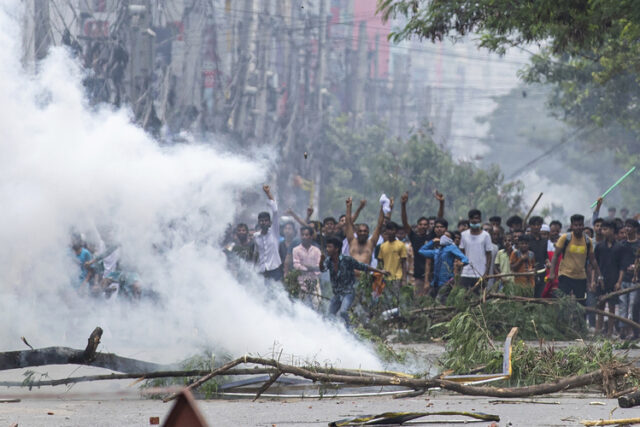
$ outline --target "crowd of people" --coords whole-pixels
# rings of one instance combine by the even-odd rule
[[[222,242],[229,268],[241,283],[251,279],[252,270],[263,276],[267,286],[294,280],[297,286],[295,294],[306,304],[344,321],[349,327],[351,306],[356,302],[358,284],[369,283],[367,298],[397,302],[400,291],[410,289],[415,302],[430,298],[443,305],[456,285],[479,293],[485,289],[496,292],[508,291],[526,297],[551,298],[563,295],[572,296],[580,303],[638,322],[640,314],[639,289],[617,295],[608,294],[638,286],[640,266],[639,221],[622,208],[619,218],[611,207],[606,218],[599,217],[603,199],[599,200],[587,227],[583,215],[573,214],[567,227],[555,219],[546,224],[541,216],[522,217],[513,215],[504,222],[500,216],[493,216],[484,222],[481,210],[471,209],[466,218],[451,228],[445,217],[445,196],[437,191],[433,192],[440,208],[435,216],[424,216],[411,223],[407,215],[408,192],[400,197],[400,224],[393,221],[394,198],[380,197],[377,220],[373,229],[358,219],[367,202],[362,199],[354,213],[352,198],[345,199],[345,212],[336,219],[328,216],[321,221],[312,220],[313,209],[309,208],[304,219],[289,209],[282,216],[269,186],[262,187],[270,210],[259,213],[254,228],[239,222]],[[74,286],[79,294],[110,297],[116,294],[139,300],[144,291],[139,276],[122,262],[120,248],[107,229],[96,239],[87,239],[78,233],[73,236],[71,247],[80,269]],[[600,315],[588,317],[590,325],[599,333],[637,338],[638,331]]]
[[[121,259],[121,248],[112,237],[110,230],[103,230],[102,235],[96,235],[94,239],[88,238],[80,233],[73,233],[71,247],[80,271],[73,282],[74,289],[82,296],[104,297],[108,300],[119,295],[137,301],[143,293],[140,278],[133,268],[129,267]]]
[[[481,210],[473,209],[453,229],[444,217],[445,196],[437,191],[433,194],[440,206],[436,216],[418,218],[414,225],[409,220],[407,212],[408,192],[401,196],[401,224],[392,221],[394,198],[381,197],[377,221],[373,229],[357,220],[367,201],[362,200],[354,213],[351,197],[345,201],[345,212],[337,219],[328,216],[321,221],[311,220],[313,209],[309,208],[304,219],[289,209],[283,217],[292,219],[281,224],[281,215],[270,187],[263,187],[271,211],[258,213],[256,228],[243,223],[236,225],[224,245],[230,267],[241,279],[251,267],[261,274],[268,287],[294,274],[299,286],[299,297],[308,305],[320,310],[322,299],[330,298],[327,309],[329,315],[342,319],[349,327],[349,311],[356,297],[356,287],[365,274],[372,286],[371,298],[397,293],[400,288],[411,287],[415,299],[430,297],[443,305],[455,285],[479,292],[484,289],[499,291],[507,289],[520,295],[541,298],[572,296],[581,304],[609,310],[619,316],[638,321],[640,306],[637,290],[620,295],[607,296],[612,292],[637,286],[640,261],[639,221],[623,208],[617,218],[615,208],[610,208],[606,219],[599,216],[602,199],[598,201],[589,225],[585,227],[585,217],[579,214],[572,215],[565,231],[562,223],[556,219],[546,224],[541,216],[522,217],[513,215],[504,222],[500,216],[492,216],[485,223]],[[630,338],[638,333],[623,323],[597,316],[588,318],[591,326],[599,333]],[[330,283],[330,292],[323,291],[322,282]],[[294,221],[300,225],[299,238]]]

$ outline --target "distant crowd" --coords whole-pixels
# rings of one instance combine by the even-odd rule
[[[621,209],[619,218],[611,207],[606,218],[600,217],[601,198],[587,227],[583,215],[572,215],[567,228],[557,219],[546,224],[541,216],[522,217],[514,215],[505,220],[495,215],[484,221],[481,210],[473,209],[452,230],[445,217],[445,196],[436,190],[433,196],[439,204],[437,215],[419,217],[415,223],[409,221],[406,207],[410,196],[406,193],[400,197],[400,224],[392,220],[394,200],[383,195],[380,200],[378,219],[373,228],[357,220],[367,201],[362,200],[354,211],[352,198],[346,200],[344,213],[337,218],[328,216],[321,221],[311,220],[314,209],[308,208],[305,219],[288,209],[283,217],[294,220],[281,223],[281,214],[269,187],[264,186],[271,211],[259,212],[257,225],[237,224],[224,243],[230,267],[239,276],[245,275],[249,264],[263,275],[267,284],[295,275],[299,288],[299,297],[312,307],[319,308],[321,299],[330,297],[327,311],[349,323],[349,311],[356,297],[356,286],[365,274],[371,280],[374,298],[410,285],[415,298],[430,297],[443,304],[454,286],[461,286],[479,292],[484,289],[499,291],[508,289],[522,296],[549,298],[564,294],[574,296],[580,303],[597,307],[626,318],[638,320],[640,306],[637,290],[599,302],[598,298],[614,291],[637,286],[640,255],[640,242],[637,237],[640,224],[636,218],[631,218],[627,209]],[[604,322],[602,316],[588,319],[597,332],[631,337],[635,332],[624,324],[612,321]],[[330,283],[330,291],[323,294],[322,281]]]
[[[452,288],[460,286],[478,293],[486,289],[495,292],[508,291],[524,297],[549,298],[565,295],[573,296],[580,302],[638,322],[640,313],[639,290],[602,297],[616,291],[638,286],[640,265],[639,221],[622,208],[618,217],[615,208],[610,208],[606,218],[600,217],[600,198],[587,227],[583,215],[573,214],[567,227],[555,219],[546,224],[541,216],[521,217],[515,214],[504,221],[497,215],[484,222],[481,210],[470,209],[468,218],[451,227],[445,218],[445,196],[436,190],[433,196],[440,205],[436,216],[422,216],[413,224],[407,214],[408,192],[400,197],[400,223],[393,222],[394,199],[381,195],[377,220],[373,228],[357,219],[368,202],[361,200],[354,212],[352,198],[345,199],[345,212],[337,218],[327,217],[320,221],[312,220],[313,209],[309,208],[304,219],[289,209],[282,215],[269,186],[265,185],[263,189],[270,211],[259,212],[255,226],[240,223],[232,227],[222,243],[229,268],[241,282],[249,280],[252,269],[262,275],[267,286],[293,281],[297,285],[294,293],[306,304],[344,321],[349,327],[350,310],[356,299],[357,283],[369,283],[371,299],[397,296],[402,289],[410,289],[416,301],[432,299],[444,305]],[[119,245],[113,242],[108,235],[92,244],[78,235],[74,236],[72,246],[80,270],[75,284],[79,293],[96,296],[124,295],[134,300],[143,296],[144,289],[137,274],[122,263]],[[629,338],[638,333],[623,323],[605,320],[604,316],[589,316],[589,322],[596,332]]]

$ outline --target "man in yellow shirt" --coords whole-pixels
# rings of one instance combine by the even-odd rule
[[[571,232],[560,236],[556,243],[556,247],[551,264],[549,279],[551,281],[555,280],[555,269],[559,256],[562,255],[558,272],[558,288],[567,295],[573,294],[577,299],[584,299],[586,291],[587,281],[586,267],[587,261],[590,263],[600,282],[602,279],[601,273],[594,256],[593,242],[584,234],[584,216],[576,214],[570,218],[571,224]],[[585,301],[580,301],[583,305]]]
[[[389,280],[399,282],[403,285],[407,284],[408,275],[407,270],[407,253],[405,244],[396,238],[396,233],[399,227],[395,222],[390,222],[386,224],[385,237],[385,241],[380,247],[378,259],[382,264],[384,269],[390,273]]]

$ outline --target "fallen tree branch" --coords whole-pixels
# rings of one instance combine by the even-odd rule
[[[92,375],[30,382],[18,381],[0,381],[0,387],[22,387],[27,386],[32,387],[55,386],[95,381],[135,379],[140,380],[163,378],[196,377],[201,377],[211,372],[211,370],[177,370],[173,371],[141,372],[133,373]],[[272,368],[248,368],[244,369],[236,369],[227,371],[224,375],[229,376],[251,375],[264,374],[272,374],[277,371]]]
[[[617,425],[624,425],[635,424],[640,423],[640,418],[625,418],[625,419],[593,420],[583,420],[579,422],[586,426],[594,426]]]
[[[557,303],[558,301],[554,299],[525,297],[514,295],[509,295],[498,293],[490,293],[486,295],[486,299],[497,299],[513,301],[530,303],[551,305]]]
[[[253,401],[256,401],[271,385],[275,383],[282,374],[281,372],[278,372],[271,375],[268,381],[263,384],[261,388],[257,391],[256,395]]]
[[[364,426],[365,425],[401,425],[412,420],[428,416],[457,415],[465,416],[479,420],[488,421],[500,421],[499,415],[461,411],[439,411],[437,412],[389,412],[373,415],[362,415],[357,417],[339,420],[329,423],[329,427]],[[439,420],[438,423],[448,424],[447,420]]]
[[[509,277],[518,277],[529,276],[533,276],[537,275],[535,271],[530,271],[528,272],[519,272],[503,273],[491,275],[484,276],[484,280],[491,279]]]
[[[33,387],[56,386],[95,381],[120,380],[130,379],[143,380],[162,378],[197,377],[201,377],[210,374],[212,370],[195,369],[197,370],[166,370],[149,372],[114,373],[73,377],[29,382],[21,381],[0,381],[0,387]],[[351,376],[360,376],[393,377],[398,375],[397,373],[333,368],[314,367],[309,369],[312,371]],[[241,368],[226,370],[223,375],[228,376],[243,376],[269,374],[269,375],[279,372],[273,368],[266,368],[254,367],[252,368]]]
[[[247,363],[246,361],[246,357],[233,360],[222,366],[212,371],[198,380],[188,386],[184,390],[189,391],[198,387],[207,381],[216,376],[223,375],[227,371],[236,366],[243,363]],[[173,394],[167,398],[163,399],[163,402],[167,402],[175,399],[181,395],[183,391]]]
[[[598,297],[598,303],[602,303],[609,299],[609,298],[618,296],[633,292],[634,291],[640,290],[640,284],[629,288],[611,292]]]
[[[626,366],[607,367],[590,373],[563,378],[553,382],[521,387],[501,388],[482,386],[470,386],[438,378],[429,378],[425,379],[396,376],[397,377],[371,376],[352,376],[317,372],[313,372],[306,368],[280,363],[273,359],[266,359],[257,357],[245,356],[229,363],[214,371],[187,387],[187,389],[194,389],[215,376],[224,374],[225,370],[242,363],[248,363],[272,367],[282,374],[290,374],[309,379],[315,382],[330,383],[338,383],[365,386],[398,386],[410,388],[415,390],[433,388],[437,387],[466,395],[485,396],[503,398],[516,398],[554,393],[596,384],[602,384],[604,376],[617,377],[629,374],[640,377],[640,370]],[[175,394],[164,400],[166,402],[176,398]]]
[[[640,330],[640,324],[630,319],[625,318],[596,308],[590,307],[584,307],[585,311],[591,312],[612,318],[624,323],[630,326],[635,329]]]
[[[500,388],[484,386],[470,386],[440,378],[417,378],[409,375],[397,373],[327,368],[314,366],[306,367],[284,364],[276,360],[250,356],[243,356],[227,363],[211,371],[194,370],[186,371],[170,371],[148,372],[146,368],[130,373],[92,376],[26,383],[20,385],[32,387],[42,385],[56,385],[95,380],[107,380],[132,378],[143,379],[166,377],[193,376],[206,374],[185,388],[188,390],[195,389],[214,377],[233,374],[242,375],[269,373],[271,377],[260,390],[257,397],[282,375],[289,374],[305,378],[314,382],[340,384],[359,386],[396,386],[419,390],[439,388],[467,395],[484,396],[503,398],[516,398],[547,394],[597,384],[610,383],[613,378],[628,375],[640,378],[640,369],[625,365],[607,366],[591,373],[563,378],[547,383],[529,386],[508,388]],[[59,347],[21,352],[0,353],[0,359],[5,362],[4,366],[11,365],[18,367],[37,366],[48,364],[77,363],[112,368],[118,364],[118,369],[124,369],[119,365],[141,366],[145,368],[158,367],[158,365],[133,359],[124,358],[111,354],[102,354],[95,351],[99,343],[101,330],[96,328],[89,339],[87,347],[84,351],[71,349],[61,352]],[[261,366],[262,368],[232,369],[241,364],[249,364]],[[166,402],[176,398],[176,393],[163,400]],[[17,355],[33,356],[33,358],[20,359]],[[105,359],[111,363],[105,364]],[[18,385],[16,382],[8,385]]]
[[[536,298],[513,295],[508,295],[500,293],[488,293],[485,297],[486,300],[495,299],[527,303],[543,304],[548,305],[555,304],[559,302],[556,298]],[[410,311],[409,314],[414,314],[434,312],[445,311],[454,311],[460,308],[453,306],[430,306]],[[478,300],[469,303],[466,307],[474,307],[483,303],[486,302],[481,299],[476,299]],[[518,273],[512,273],[510,274],[505,274],[505,276],[510,276]],[[521,275],[533,275],[528,273],[519,273]]]
[[[88,343],[85,349],[81,350],[64,347],[51,347],[29,350],[0,352],[0,371],[5,370],[48,365],[77,364],[106,368],[114,371],[127,373],[132,372],[152,372],[167,368],[167,366],[123,357],[110,353],[100,353],[96,352],[103,331],[100,327],[96,327],[88,339]]]

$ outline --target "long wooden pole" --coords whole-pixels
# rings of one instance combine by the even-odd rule
[[[523,221],[523,226],[526,228],[527,223],[528,219],[544,193],[541,192],[528,212]]]

